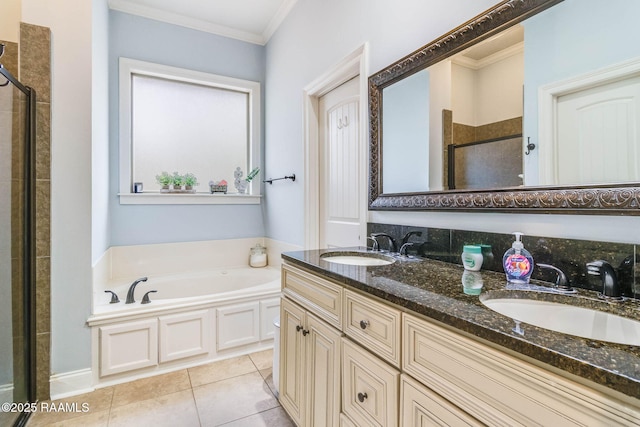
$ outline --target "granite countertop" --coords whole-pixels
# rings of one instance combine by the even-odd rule
[[[355,251],[378,255],[362,247],[352,250],[313,250],[282,253],[282,258],[290,263],[318,273],[344,285],[352,287],[506,348],[580,377],[635,398],[640,398],[640,347],[587,339],[548,330],[524,323],[520,324],[522,335],[514,331],[516,325],[513,319],[493,311],[482,304],[480,298],[497,297],[516,297],[524,295],[522,291],[509,290],[504,274],[490,271],[482,271],[470,280],[477,283],[481,276],[482,288],[463,287],[462,280],[465,271],[462,266],[429,259],[400,259],[389,265],[367,267],[332,263],[324,260],[321,255],[327,252],[347,255]],[[637,320],[640,319],[640,301],[630,300],[620,303],[609,303],[598,299],[596,292],[578,289],[578,293],[570,296],[548,293],[526,292],[536,299],[542,299],[595,308]],[[552,284],[537,283],[548,286]]]

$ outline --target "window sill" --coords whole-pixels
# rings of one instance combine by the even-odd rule
[[[149,192],[143,193],[119,193],[120,204],[132,204],[139,205],[143,204],[156,205],[173,205],[180,204],[191,205],[214,204],[260,204],[261,199],[261,195],[235,194],[214,194],[206,193],[184,194],[165,194]]]

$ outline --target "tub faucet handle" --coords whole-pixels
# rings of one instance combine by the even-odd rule
[[[119,303],[120,301],[116,293],[110,290],[106,290],[103,292],[107,293],[111,293],[111,299],[110,304]]]
[[[149,299],[149,294],[151,293],[155,293],[158,291],[156,290],[151,290],[145,293],[141,302],[141,304],[147,304],[151,302],[150,297]]]

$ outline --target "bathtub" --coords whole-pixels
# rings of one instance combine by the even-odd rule
[[[135,303],[125,304],[127,294],[129,287],[137,278],[133,277],[112,281],[106,288],[116,293],[120,299],[120,303],[110,304],[111,296],[103,290],[96,291],[94,295],[94,314],[153,310],[160,307],[188,305],[195,303],[222,302],[249,296],[267,295],[279,292],[280,288],[280,269],[269,267],[260,268],[242,267],[234,267],[203,271],[177,274],[149,276],[147,281],[138,283],[135,289]],[[147,304],[141,304],[144,294],[152,290],[158,291],[148,295],[151,301]]]
[[[95,385],[101,387],[223,359],[272,348],[276,331],[274,320],[279,314],[280,294],[280,269],[272,267],[259,268],[235,267],[175,274],[149,275],[147,281],[138,283],[135,292],[135,303],[125,304],[128,287],[137,277],[110,280],[104,287],[115,292],[120,299],[119,303],[110,304],[111,296],[102,289],[95,289],[93,312],[86,323],[91,328],[93,353],[92,371]],[[144,294],[152,290],[158,291],[150,294],[151,303],[141,304]]]

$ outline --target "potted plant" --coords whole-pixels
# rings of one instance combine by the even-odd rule
[[[173,182],[173,178],[168,172],[164,171],[157,175],[156,174],[156,179],[157,183],[161,186],[162,189],[169,189],[169,185]]]
[[[194,186],[200,185],[198,184],[196,176],[192,173],[187,173],[184,175],[184,179],[185,189],[188,190],[192,190]]]
[[[184,176],[179,174],[176,170],[176,172],[174,172],[172,178],[172,182],[174,190],[180,190],[184,184]]]

